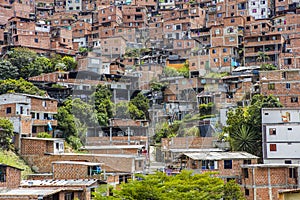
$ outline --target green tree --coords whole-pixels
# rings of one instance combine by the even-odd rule
[[[13,130],[14,130],[12,122],[10,122],[10,120],[4,118],[0,118],[0,129],[1,127],[0,134],[0,144],[3,150],[12,150],[13,148],[12,139],[14,135]]]
[[[64,102],[63,106],[59,107],[57,116],[58,124],[58,129],[63,131],[65,137],[67,141],[74,149],[78,149],[80,147],[79,142],[84,144],[87,130],[88,127],[94,127],[97,123],[97,117],[94,110],[94,107],[88,104],[77,98],[75,99],[69,99]]]
[[[262,156],[262,151],[260,147],[262,146],[261,140],[262,138],[262,132],[261,134],[262,127],[261,123],[262,119],[261,114],[261,109],[263,108],[278,107],[282,106],[280,102],[272,95],[265,97],[261,95],[256,95],[252,97],[251,104],[245,108],[239,107],[233,110],[230,110],[227,114],[227,126],[223,130],[224,132],[229,134],[231,145],[233,150],[240,150],[244,149],[245,151],[256,155],[260,157]]]
[[[178,73],[186,78],[189,78],[189,63],[186,61],[183,66],[183,68],[182,66],[179,70],[178,68]]]
[[[64,56],[62,59],[62,63],[65,65],[66,69],[64,70],[69,71],[76,69],[77,68],[77,64],[76,60],[72,57],[68,56]]]
[[[45,91],[39,89],[31,83],[21,78],[19,80],[11,79],[4,80],[0,80],[0,94],[11,93],[22,93],[34,95],[38,95],[42,96],[45,95]]]
[[[168,67],[165,67],[163,70],[163,75],[166,77],[175,77],[180,76],[180,74],[176,69]]]
[[[130,100],[129,105],[129,112],[132,119],[149,119],[149,101],[142,93],[138,93],[137,96]]]
[[[105,190],[97,190],[100,192],[96,192],[95,198],[96,200],[105,199],[124,199],[133,200],[137,199],[142,200],[170,200],[174,199],[187,200],[203,200],[222,199],[226,194],[228,197],[232,194],[236,194],[236,199],[241,200],[243,199],[240,190],[237,190],[238,185],[232,183],[226,187],[224,184],[223,180],[215,176],[210,173],[196,174],[193,175],[191,171],[187,171],[183,170],[181,173],[175,176],[168,176],[164,173],[158,172],[154,174],[145,175],[138,175],[138,180],[133,180],[128,183],[121,184],[120,190],[114,190],[112,196],[107,197],[103,197],[102,194],[105,193]]]
[[[128,102],[119,102],[121,103],[117,103],[115,106],[115,116],[116,118],[120,118],[129,119],[130,117],[128,107]]]
[[[101,126],[107,126],[108,124],[109,119],[113,117],[113,104],[111,100],[112,95],[111,92],[107,86],[99,84],[96,89],[92,96],[92,100],[93,100],[96,112],[97,118],[98,121]]]
[[[0,60],[0,79],[2,80],[9,79],[13,79],[17,77],[18,77],[18,69],[17,67],[12,65],[8,60]]]
[[[28,66],[29,65],[37,58],[37,54],[33,51],[27,48],[21,47],[16,47],[18,48],[13,48],[8,54],[8,59],[11,63],[14,66],[18,68],[20,77],[22,77],[26,78],[21,73],[23,68]]]
[[[241,190],[241,187],[237,184],[236,183],[234,180],[231,180],[225,184],[224,187],[224,194],[223,199],[226,200],[246,200],[245,196],[244,195]]]

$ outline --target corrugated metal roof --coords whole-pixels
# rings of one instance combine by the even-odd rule
[[[38,196],[39,195],[46,196],[54,194],[62,190],[60,189],[34,189],[24,188],[20,188],[18,189],[13,189],[9,190],[5,189],[6,190],[0,190],[0,197],[3,196],[25,196],[34,195]]]
[[[76,186],[89,186],[97,182],[97,180],[95,179],[73,179],[61,180],[47,179],[45,180],[22,180],[21,182],[21,186],[24,187],[38,187],[36,186],[43,187],[48,186],[52,187],[59,186],[69,187]]]
[[[238,159],[257,159],[258,157],[254,155],[250,154],[246,152],[200,152],[196,153],[184,153],[179,155],[178,157],[180,157],[184,155],[194,160],[219,160]]]

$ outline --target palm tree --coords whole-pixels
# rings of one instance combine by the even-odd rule
[[[260,150],[261,143],[260,145],[261,137],[261,135],[256,132],[252,129],[252,127],[245,125],[241,125],[237,130],[237,131],[231,134],[230,133],[231,141],[231,145],[233,150],[236,151],[245,151],[249,153],[257,155]]]

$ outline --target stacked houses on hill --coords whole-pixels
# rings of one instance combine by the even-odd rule
[[[125,182],[137,173],[146,173],[152,151],[150,147],[157,123],[165,122],[171,125],[177,120],[185,120],[181,128],[194,127],[200,131],[196,137],[181,132],[178,138],[164,139],[156,149],[156,159],[168,165],[170,170],[172,165],[194,170],[198,173],[217,170],[225,181],[234,179],[242,186],[247,199],[278,199],[277,193],[286,194],[282,189],[299,188],[299,153],[297,149],[297,127],[300,122],[298,110],[299,105],[300,35],[300,2],[296,0],[192,0],[188,1],[180,0],[128,0],[124,1],[96,0],[87,1],[81,0],[30,0],[14,1],[0,0],[0,57],[5,58],[12,49],[18,47],[26,47],[45,57],[55,54],[74,57],[79,64],[74,71],[58,71],[29,78],[28,80],[48,92],[46,97],[21,94],[0,94],[0,117],[7,117],[13,122],[16,135],[14,139],[15,146],[22,156],[37,173],[29,176],[29,180],[20,182],[19,169],[5,165],[1,166],[2,174],[15,174],[4,179],[0,176],[1,187],[10,188],[10,191],[0,190],[0,198],[7,199],[13,196],[20,199],[26,196],[33,198],[62,199],[74,199],[90,199],[91,193],[101,182],[95,180],[105,181],[114,185]],[[63,140],[58,137],[55,116],[58,107],[67,97],[78,98],[88,102],[97,84],[107,85],[111,90],[113,103],[127,102],[141,92],[148,97],[150,104],[149,114],[150,120],[140,120],[111,118],[107,127],[90,127],[86,133],[85,154],[65,153]],[[226,120],[226,109],[234,107],[247,105],[254,94],[273,95],[278,98],[284,107],[279,109],[266,109],[262,110],[264,164],[257,164],[257,157],[241,152],[228,152],[229,146],[216,137]],[[198,107],[202,104],[214,105],[211,112],[217,116],[201,120],[188,119],[189,115],[198,114]],[[40,132],[49,132],[54,137],[50,139],[40,139],[35,137]],[[188,73],[183,76],[177,73],[172,74],[172,69],[181,70],[188,68]],[[13,186],[8,184],[11,177],[15,177]],[[161,88],[154,88],[152,84],[159,84]],[[269,72],[266,68],[276,69]],[[79,173],[74,172],[75,167]]]

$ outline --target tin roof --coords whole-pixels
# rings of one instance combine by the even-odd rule
[[[80,186],[89,186],[97,182],[97,180],[95,179],[62,179],[58,180],[52,179],[47,179],[43,180],[22,180],[20,185],[22,186],[20,187],[70,187],[75,186],[73,187]]]
[[[199,152],[197,153],[183,153],[178,156],[179,157],[186,156],[194,160],[220,160],[237,159],[258,159],[258,157],[254,155],[250,154],[246,152]]]

